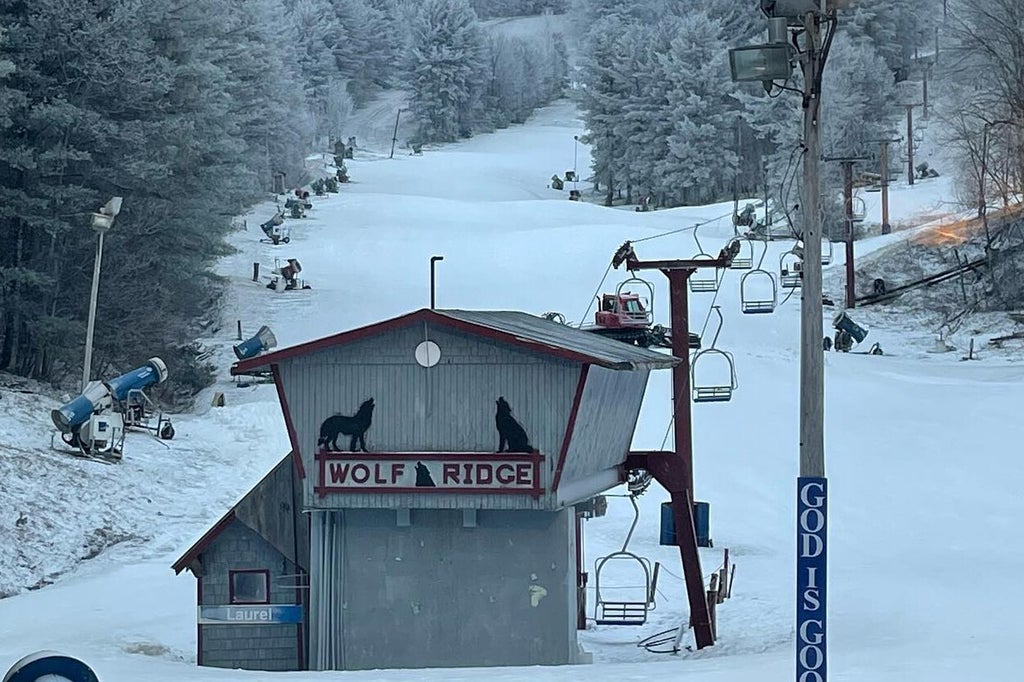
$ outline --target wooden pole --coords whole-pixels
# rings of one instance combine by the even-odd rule
[[[805,19],[807,60],[805,64],[805,90],[803,99],[805,152],[803,156],[803,199],[804,207],[802,219],[804,252],[801,293],[800,424],[799,429],[800,477],[824,477],[823,429],[824,425],[824,395],[822,339],[823,332],[821,240],[822,230],[820,203],[820,139],[819,114],[821,99],[821,42],[820,27],[814,12],[809,12]]]
[[[242,325],[241,320],[237,320],[237,337],[238,341],[243,339],[242,332]]]
[[[908,169],[908,182],[910,186],[914,185],[913,138],[913,117],[912,112],[914,104],[906,104],[907,124],[907,139]]]
[[[846,231],[845,250],[846,262],[845,266],[846,284],[845,290],[846,298],[846,307],[851,309],[855,307],[856,302],[855,291],[854,244],[853,195],[853,161],[842,161],[843,171]]]
[[[888,151],[889,141],[884,139],[881,143],[880,156],[880,171],[882,222],[881,229],[883,235],[891,233],[891,227],[889,223],[889,204],[888,185],[889,187]]]

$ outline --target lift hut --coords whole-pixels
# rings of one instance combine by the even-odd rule
[[[520,312],[423,309],[386,321],[239,361],[231,373],[244,374],[269,367],[276,385],[291,444],[291,463],[299,492],[295,502],[306,515],[309,552],[308,588],[300,603],[307,642],[299,659],[312,670],[563,664],[587,661],[576,640],[583,575],[577,506],[626,481],[630,445],[650,371],[676,367],[682,360]],[[256,655],[230,664],[255,670],[270,665]],[[288,502],[265,497],[267,506]],[[234,565],[222,570],[264,568]]]

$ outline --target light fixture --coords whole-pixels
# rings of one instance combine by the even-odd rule
[[[792,73],[791,50],[789,45],[777,43],[729,49],[729,55],[732,80],[739,82],[756,81],[769,82],[775,80],[787,80]]]

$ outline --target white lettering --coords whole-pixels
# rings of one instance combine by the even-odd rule
[[[824,682],[824,678],[817,672],[812,670],[804,672],[799,678],[798,682]]]
[[[799,634],[800,640],[810,645],[820,645],[824,638],[822,631],[823,627],[823,622],[819,620],[807,620],[800,625]],[[813,625],[816,626],[816,630],[813,634],[808,632],[809,627]]]
[[[814,558],[820,556],[824,549],[824,542],[819,536],[809,533],[801,533],[802,547],[801,558]]]
[[[804,601],[803,610],[808,611],[815,611],[820,608],[821,604],[819,597],[819,593],[817,589],[806,589],[803,594]]]
[[[816,508],[820,508],[823,504],[825,499],[824,494],[824,488],[823,484],[817,483],[807,483],[800,489],[800,499],[803,504],[809,507]],[[809,498],[809,492],[811,488],[816,488],[819,494],[814,496],[814,501],[812,502]]]
[[[800,526],[802,530],[812,533],[817,533],[821,531],[825,524],[825,517],[821,510],[816,508],[808,508],[803,511],[800,516]]]
[[[806,586],[808,589],[817,588],[816,581],[817,567],[808,567],[807,570],[808,581]]]
[[[824,656],[820,647],[814,646],[806,646],[801,648],[799,656],[801,665],[808,670],[815,670],[821,666],[824,661]],[[813,658],[813,664],[809,661]]]

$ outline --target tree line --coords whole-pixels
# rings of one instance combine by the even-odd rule
[[[756,2],[738,3],[733,0],[697,0],[683,4],[653,0],[576,0],[573,12],[586,28],[576,96],[587,124],[593,162],[593,184],[604,192],[606,204],[648,197],[658,206],[693,205],[768,193],[783,205],[799,203],[792,187],[799,188],[800,98],[777,90],[767,97],[760,84],[732,83],[728,60],[728,48],[766,42],[766,22]],[[823,145],[826,156],[852,156],[871,152],[899,112],[893,86],[905,77],[916,50],[933,35],[935,0],[861,0],[842,12],[824,77],[826,111],[823,126]],[[799,69],[795,69],[789,87],[801,88]]]
[[[0,371],[68,384],[80,373],[96,239],[89,227],[90,214],[114,195],[124,197],[122,210],[105,242],[94,346],[94,375],[126,369],[155,354],[167,361],[172,380],[185,394],[207,384],[213,375],[191,340],[217,321],[224,282],[211,272],[215,260],[226,253],[231,219],[271,190],[273,172],[284,172],[290,185],[305,182],[303,158],[331,138],[342,139],[348,114],[385,88],[408,87],[424,141],[441,141],[525,119],[531,109],[555,96],[565,75],[556,35],[516,41],[484,33],[467,0],[165,0],[13,0],[0,4]]]

